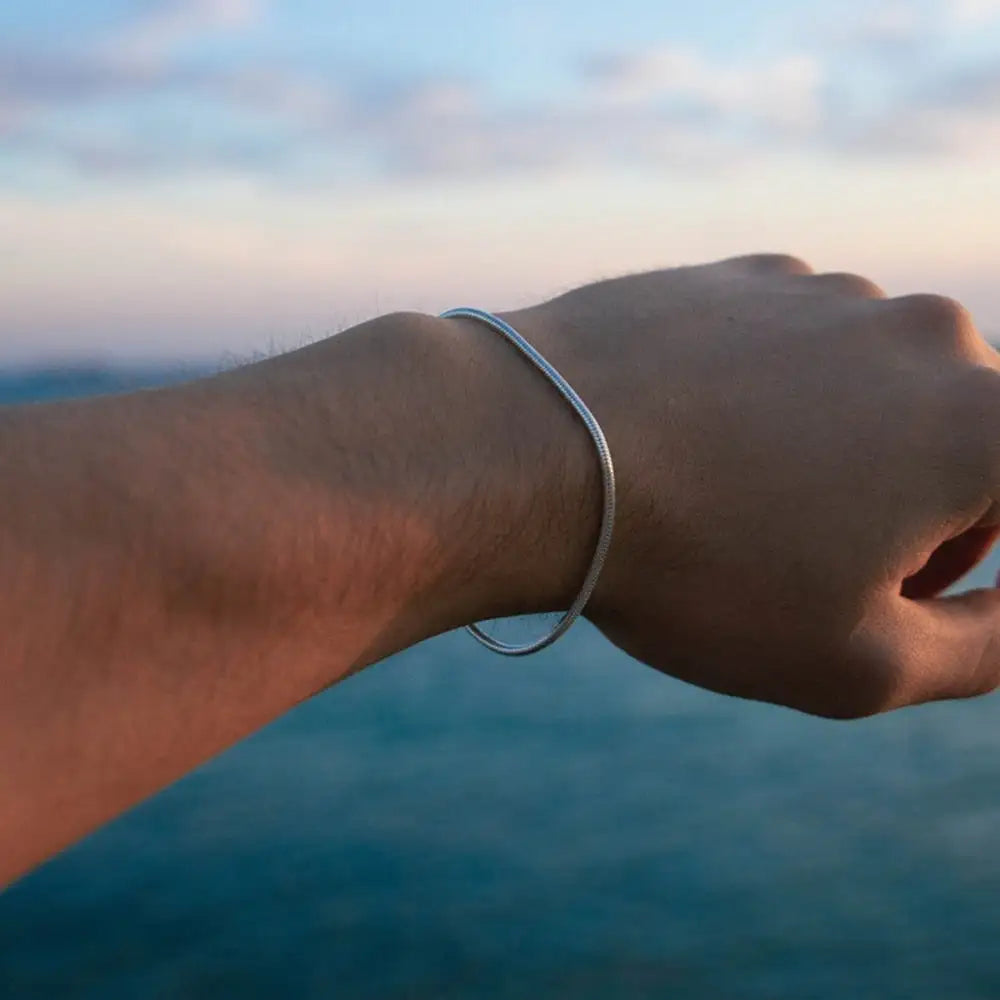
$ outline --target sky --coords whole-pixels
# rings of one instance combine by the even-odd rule
[[[962,298],[989,336],[1000,339],[1000,0],[930,0],[908,3],[619,0],[610,5],[554,0],[87,0],[0,4],[0,364],[39,359],[208,359],[287,349],[394,308],[435,312],[459,304],[512,309],[599,277],[762,250],[794,252],[821,270],[860,271],[895,294],[930,290]]]

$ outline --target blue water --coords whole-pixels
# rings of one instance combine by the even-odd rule
[[[1000,698],[927,707],[859,723],[832,723],[702,693],[629,661],[584,625],[550,651],[520,663],[495,659],[461,634],[447,635],[404,653],[326,692],[0,894],[0,996],[7,998],[450,998],[682,998],[779,1000],[996,1000],[1000,995]],[[985,582],[998,566],[994,558],[973,582]]]

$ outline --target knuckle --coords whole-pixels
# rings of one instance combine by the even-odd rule
[[[892,650],[876,636],[861,635],[855,637],[841,649],[831,666],[838,681],[824,699],[809,709],[812,714],[832,720],[845,721],[867,718],[889,711],[903,703],[905,669]]]
[[[885,298],[885,292],[881,287],[863,276],[846,272],[832,272],[817,275],[809,279],[822,289],[850,296],[870,299],[879,298]]]
[[[780,253],[758,253],[741,257],[733,258],[731,262],[756,272],[792,275],[810,275],[814,273],[812,267],[802,259],[792,255]]]
[[[968,696],[974,698],[994,694],[1000,687],[1000,675],[994,670],[980,670],[975,677]]]
[[[898,702],[873,686],[845,691],[836,697],[824,701],[808,710],[810,714],[833,721],[854,721],[882,714],[898,706]]]
[[[833,702],[815,711],[810,711],[809,714],[831,721],[842,722],[856,721],[874,716],[882,712],[882,708],[870,708],[859,703],[853,703],[849,701]]]
[[[812,716],[833,721],[852,721],[871,717],[887,711],[893,705],[885,700],[873,698],[866,692],[846,689],[836,693],[829,693],[820,698],[810,699],[800,704],[791,706]]]
[[[938,343],[949,345],[963,355],[979,355],[986,344],[978,332],[971,314],[960,302],[947,296],[932,294],[917,294],[894,299],[894,305],[910,332],[917,334],[932,335]]]
[[[970,315],[964,306],[957,300],[949,296],[934,294],[918,294],[909,297],[911,307],[926,325],[952,328],[967,325],[971,320]]]

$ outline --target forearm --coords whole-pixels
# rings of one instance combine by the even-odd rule
[[[0,604],[5,622],[0,654],[0,882],[8,879],[327,685],[414,642],[482,616],[557,607],[583,573],[587,539],[569,547],[559,535],[566,504],[589,485],[585,437],[533,373],[489,333],[410,314],[390,317],[289,355],[198,382],[152,392],[4,411],[0,420]]]

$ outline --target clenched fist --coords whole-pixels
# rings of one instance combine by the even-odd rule
[[[794,257],[759,255],[600,282],[505,317],[548,356],[576,388],[606,430],[619,478],[619,514],[612,551],[587,615],[616,645],[656,668],[716,691],[780,703],[833,718],[861,716],[923,701],[981,694],[1000,683],[1000,592],[985,590],[946,598],[939,594],[985,555],[1000,529],[1000,360],[961,305],[929,294],[888,299],[876,285],[853,274],[813,274]],[[560,534],[575,550],[562,595],[570,598],[590,555],[597,522],[596,501],[588,498]],[[590,464],[587,498],[600,494],[596,462],[582,430],[574,437],[576,461]],[[564,495],[556,507],[574,509]]]

